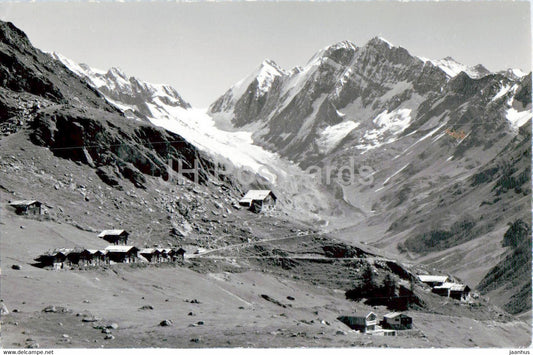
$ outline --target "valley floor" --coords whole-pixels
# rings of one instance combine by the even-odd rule
[[[140,267],[129,265],[117,265],[103,269],[79,271],[51,271],[30,266],[37,252],[65,240],[101,242],[94,235],[71,226],[50,221],[39,221],[17,216],[3,208],[1,218],[2,282],[2,298],[10,313],[2,318],[2,345],[7,348],[27,347],[37,343],[42,348],[79,347],[83,348],[102,347],[110,348],[123,347],[305,347],[515,347],[528,346],[531,341],[530,325],[522,321],[502,322],[441,315],[417,311],[409,311],[414,320],[415,331],[395,337],[383,337],[360,334],[352,331],[335,319],[340,315],[361,311],[372,310],[380,316],[388,312],[384,307],[373,307],[345,300],[344,290],[329,289],[300,280],[287,278],[258,270],[244,270],[240,272],[214,272],[200,273],[189,269],[187,264]],[[106,334],[95,327],[113,324],[119,325],[117,329],[110,329],[114,339],[105,340]],[[67,312],[42,312],[49,305],[68,308]],[[282,305],[267,301],[260,295],[268,295]],[[163,327],[159,325],[162,320],[172,320],[172,325]],[[20,264],[21,270],[11,269],[12,264]]]

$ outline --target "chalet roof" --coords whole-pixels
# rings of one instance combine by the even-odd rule
[[[141,249],[140,252],[142,254],[152,254],[157,250],[153,248],[143,248],[145,249]]]
[[[469,286],[462,284],[446,282],[439,286],[435,286],[434,289],[448,289],[451,291],[461,291],[459,292],[465,291],[465,289]]]
[[[272,192],[271,190],[249,190],[241,199],[239,202],[242,203],[250,203],[255,200],[265,200],[270,194],[275,199],[277,198],[276,197]]]
[[[35,200],[14,200],[16,201],[12,201],[8,204],[11,206],[19,207],[20,206],[29,206],[35,204],[41,204],[39,201]]]
[[[366,319],[372,314],[377,317],[377,316],[374,312],[370,311],[371,312],[357,312],[354,314],[347,317],[362,318]]]
[[[134,246],[114,245],[112,245],[107,247],[104,249],[108,252],[122,253],[126,253],[133,249],[134,247],[136,250],[136,247]]]
[[[418,275],[418,278],[423,282],[439,282],[443,283],[447,281],[448,280],[448,276],[442,275]]]
[[[99,253],[105,254],[108,252],[104,250],[88,249],[83,250],[86,251],[90,254],[93,255]]]
[[[47,253],[47,255],[56,255],[62,253],[60,254],[66,255],[75,250],[72,248],[57,248],[59,249],[55,249],[52,251]]]
[[[385,313],[384,318],[395,318],[402,315],[402,313],[400,312],[392,312],[390,313],[386,314]]]
[[[104,230],[97,236],[101,238],[102,238],[106,236],[119,236],[123,234],[124,233],[128,234],[125,230],[119,229],[114,229],[110,230]]]

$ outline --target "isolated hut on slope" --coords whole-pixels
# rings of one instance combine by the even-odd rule
[[[442,275],[418,275],[419,280],[424,283],[431,287],[439,286],[443,284],[448,281],[448,276]]]
[[[336,319],[342,322],[348,326],[352,329],[357,330],[364,333],[369,332],[376,330],[378,323],[378,319],[377,315],[373,312],[366,313],[356,313],[355,315],[345,316],[341,316]]]
[[[276,202],[277,198],[271,190],[249,190],[241,199],[238,203],[242,206],[247,207],[252,211],[257,213],[274,207]]]
[[[469,286],[462,284],[446,282],[439,286],[435,286],[432,291],[437,294],[443,296],[456,299],[461,301],[465,301],[469,298],[471,290]]]
[[[388,329],[403,330],[412,328],[412,318],[402,313],[398,312],[392,312],[384,315],[382,323],[383,328]]]
[[[120,229],[114,229],[110,230],[104,230],[97,236],[102,239],[103,239],[109,243],[111,244],[118,245],[127,245],[129,233],[124,230]]]
[[[41,207],[42,203],[36,200],[15,200],[17,201],[12,201],[8,204],[14,208],[16,213],[20,215],[41,215],[42,212]]]

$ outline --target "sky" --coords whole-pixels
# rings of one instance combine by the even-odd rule
[[[380,36],[397,45],[404,47],[412,54],[433,59],[449,56],[467,65],[484,64],[489,70],[496,71],[513,67],[529,72],[531,67],[531,38],[529,2],[491,1],[455,2],[394,2],[390,1],[312,2],[128,2],[38,2],[0,2],[0,19],[12,22],[28,35],[34,46],[46,51],[56,51],[74,60],[99,69],[119,67],[128,74],[149,82],[169,84],[178,90],[184,99],[196,107],[207,107],[236,82],[254,71],[265,58],[271,59],[286,69],[305,64],[317,50],[342,40],[349,40],[362,47],[371,37]]]

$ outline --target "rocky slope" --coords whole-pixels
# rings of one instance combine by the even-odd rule
[[[65,207],[52,209],[50,213],[60,221],[68,221],[87,229],[101,228],[93,223],[98,219],[100,225],[137,224],[139,211],[145,211],[149,228],[155,228],[165,241],[188,234],[193,227],[183,214],[187,214],[194,226],[198,212],[193,212],[201,199],[206,201],[205,206],[216,208],[216,199],[232,201],[241,194],[239,185],[228,175],[217,174],[217,164],[180,136],[145,122],[128,119],[89,84],[56,60],[32,46],[25,34],[10,23],[0,22],[0,53],[5,58],[0,65],[3,80],[0,89],[0,105],[5,108],[0,126],[3,133],[0,143],[2,147],[2,190],[12,198],[39,198],[51,206],[63,205],[64,201],[82,199],[83,204],[75,204],[65,213]],[[159,184],[170,184],[169,197],[153,195],[153,188]],[[132,211],[125,211],[121,218],[108,212],[124,203],[124,199],[133,201],[126,202]],[[196,226],[201,233],[218,228],[208,221],[200,222],[203,226]],[[92,198],[99,207],[94,216],[86,209]],[[192,169],[198,163],[198,173],[179,174],[180,169]],[[73,171],[84,177],[84,181],[74,182]],[[158,222],[162,211],[169,216],[163,223]],[[31,178],[36,179],[41,186],[37,188]],[[204,191],[192,192],[194,186]],[[29,173],[37,169],[36,175]],[[192,198],[197,192],[200,197]],[[150,205],[155,202],[157,209]],[[172,213],[177,210],[184,213]],[[84,168],[73,168],[79,165]]]

